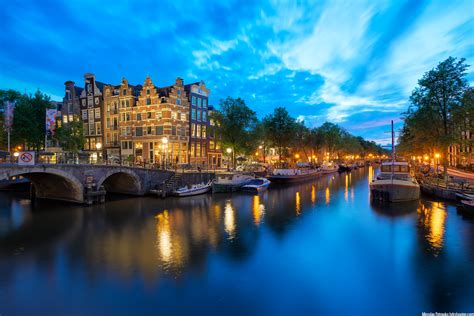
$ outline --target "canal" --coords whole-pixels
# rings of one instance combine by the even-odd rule
[[[273,189],[258,196],[242,194],[221,194],[163,200],[151,197],[130,198],[114,197],[105,204],[88,207],[41,201],[33,211],[29,200],[18,195],[0,194],[0,315],[6,315],[235,315],[315,315],[408,314],[419,315],[423,312],[474,312],[474,221],[461,213],[454,205],[424,197],[420,202],[391,205],[372,204],[369,199],[368,183],[373,175],[371,167],[347,173],[325,176],[313,182]]]

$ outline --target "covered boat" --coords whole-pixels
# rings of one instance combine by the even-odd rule
[[[321,173],[316,169],[275,169],[272,174],[268,178],[272,183],[283,184],[299,182],[306,181],[310,179],[314,179],[314,178]]]
[[[206,193],[210,191],[212,187],[212,180],[207,183],[196,184],[189,186],[185,186],[177,189],[172,192],[173,195],[180,197],[191,196],[198,195]]]
[[[239,191],[243,185],[245,185],[255,178],[254,176],[238,173],[222,173],[216,175],[216,179],[212,185],[212,190],[214,193],[225,192],[232,192]]]
[[[381,171],[377,176],[370,184],[370,190],[372,198],[382,200],[386,200],[392,202],[396,202],[411,201],[419,199],[420,195],[420,186],[414,177],[410,173],[408,162],[392,162],[386,162],[381,164]]]
[[[260,192],[267,190],[271,182],[268,179],[264,178],[257,178],[252,180],[247,184],[242,186],[242,191],[257,193]]]

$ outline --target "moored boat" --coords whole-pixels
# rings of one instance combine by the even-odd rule
[[[350,166],[344,164],[340,164],[338,168],[338,172],[340,173],[345,172],[350,172],[352,170]]]
[[[293,183],[298,182],[307,181],[305,180],[313,179],[321,173],[316,169],[275,169],[271,175],[267,177],[272,183],[281,184]]]
[[[461,205],[464,210],[470,215],[474,216],[474,200],[461,200]]]
[[[172,192],[173,195],[178,197],[193,196],[202,194],[206,193],[210,191],[212,187],[212,180],[207,183],[196,184],[189,186],[191,187],[185,186],[177,189]]]
[[[408,164],[407,162],[387,162],[381,164],[381,171],[374,180],[370,183],[370,190],[372,198],[375,199],[386,200],[392,202],[400,202],[417,200],[420,196],[420,186],[414,177],[411,176]]]
[[[232,192],[239,191],[243,185],[246,185],[256,177],[239,173],[222,173],[216,175],[216,179],[212,185],[212,193],[228,192]]]
[[[320,171],[322,174],[326,174],[333,173],[338,171],[338,166],[332,163],[326,163],[328,164],[323,164],[320,169]]]
[[[252,180],[247,184],[242,186],[242,191],[257,193],[260,192],[267,190],[271,182],[268,179],[264,178],[257,178]]]

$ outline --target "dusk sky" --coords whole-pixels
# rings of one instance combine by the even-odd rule
[[[474,64],[474,1],[326,1],[304,2],[224,1],[216,2],[194,1],[45,1],[3,1],[0,11],[1,39],[0,62],[0,89],[10,88],[28,92],[39,90],[51,95],[54,100],[62,100],[65,80],[72,80],[83,87],[83,73],[95,73],[97,80],[118,85],[124,76],[133,84],[142,84],[148,74],[156,86],[171,85],[179,75],[187,83],[204,80],[212,92],[210,103],[216,105],[226,96],[241,97],[261,118],[278,106],[285,106],[293,116],[304,120],[309,127],[320,126],[325,120],[340,124],[353,134],[383,143],[389,142],[389,127],[391,118],[401,127],[400,114],[408,107],[408,98],[421,75],[449,56],[466,58],[468,64]],[[472,84],[474,77],[471,66],[468,79]]]

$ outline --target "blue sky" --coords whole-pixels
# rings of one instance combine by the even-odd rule
[[[212,91],[210,103],[216,105],[225,96],[242,97],[261,118],[278,106],[285,106],[293,116],[304,120],[308,126],[319,126],[326,120],[338,123],[352,133],[383,143],[390,141],[388,132],[391,118],[401,127],[400,113],[406,110],[409,96],[422,74],[449,56],[466,58],[468,64],[474,64],[474,1],[303,1],[136,1],[3,1],[0,11],[0,43],[0,88],[12,88],[33,93],[38,88],[59,101],[64,92],[63,82],[70,79],[82,85],[83,73],[94,72],[100,81],[118,84],[124,75],[132,84],[141,84],[149,74],[156,86],[171,85],[179,75],[188,83],[203,79]],[[473,67],[469,71],[469,81],[474,82]]]

